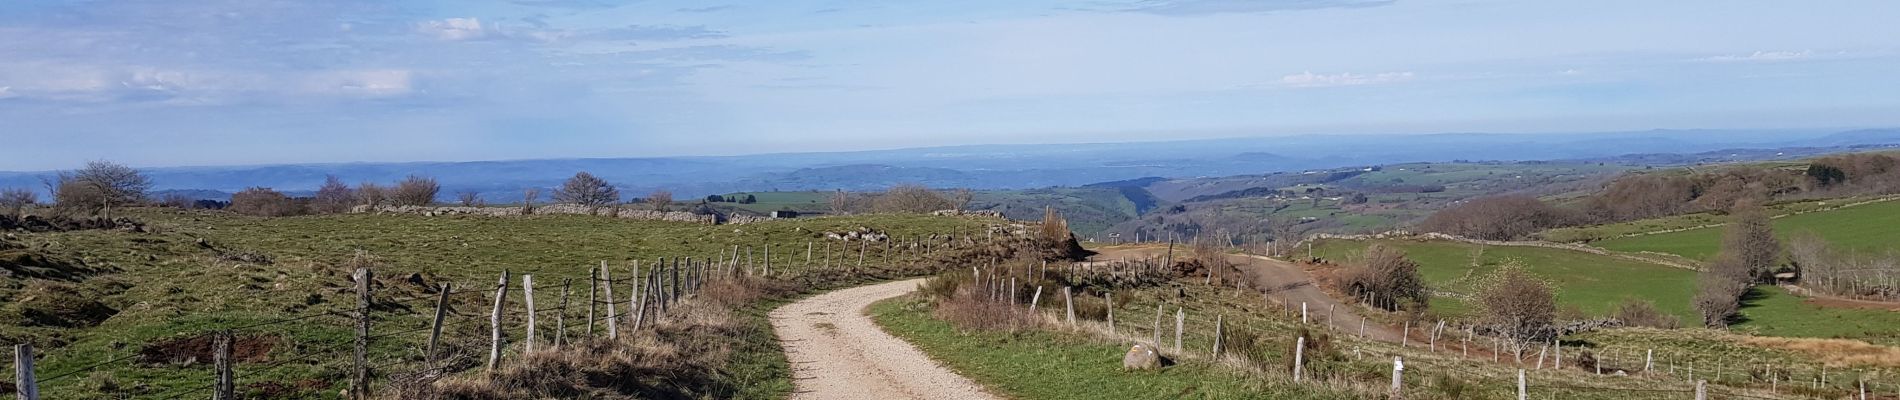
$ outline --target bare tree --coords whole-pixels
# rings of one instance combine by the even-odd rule
[[[18,217],[23,216],[26,208],[35,205],[38,201],[36,193],[31,190],[22,188],[8,188],[6,189],[0,189],[0,211],[5,211],[7,216]]]
[[[1583,220],[1578,214],[1551,206],[1535,198],[1521,195],[1507,195],[1474,199],[1435,213],[1419,225],[1422,230],[1488,240],[1514,240],[1545,229],[1569,225]]]
[[[356,198],[358,204],[374,207],[385,205],[389,203],[389,190],[378,184],[370,182],[362,182],[355,191]]]
[[[1697,293],[1692,300],[1694,306],[1702,316],[1704,325],[1713,328],[1725,328],[1738,314],[1741,301],[1748,289],[1749,274],[1747,265],[1735,256],[1724,253],[1717,256],[1698,277]]]
[[[458,203],[464,207],[479,207],[483,205],[483,201],[478,192],[472,191],[463,191],[458,194]]]
[[[1480,284],[1477,294],[1478,305],[1482,308],[1485,320],[1502,335],[1517,342],[1540,342],[1551,337],[1556,333],[1554,327],[1556,313],[1555,290],[1550,284],[1529,274],[1520,265],[1508,264],[1486,277]]]
[[[234,194],[231,199],[231,204],[227,209],[232,212],[246,215],[268,217],[277,217],[290,216],[302,214],[302,210],[295,200],[282,193],[269,188],[257,187],[252,187]]]
[[[435,178],[411,175],[398,182],[391,196],[392,204],[400,206],[427,206],[435,203],[440,187]]]
[[[1772,222],[1763,209],[1752,201],[1744,200],[1737,203],[1735,207],[1730,213],[1733,219],[1726,231],[1723,242],[1723,251],[1731,255],[1746,268],[1747,275],[1742,282],[1766,283],[1772,281],[1775,269],[1781,258],[1782,249],[1778,240],[1774,234]]]
[[[839,189],[829,197],[828,202],[832,215],[843,215],[847,213],[850,202],[850,197],[846,191]]]
[[[619,191],[606,181],[585,171],[577,173],[565,182],[562,187],[553,192],[553,198],[558,202],[569,203],[593,207],[600,207],[619,202],[620,196]]]
[[[347,212],[357,201],[355,192],[346,184],[334,175],[326,176],[325,182],[318,189],[312,202],[313,211],[319,213],[340,213]]]
[[[950,197],[952,209],[962,211],[966,209],[972,202],[974,198],[974,194],[972,190],[967,188],[953,190]]]
[[[673,201],[673,196],[670,191],[662,190],[655,190],[649,194],[646,200],[655,210],[663,212],[668,211]]]
[[[1058,210],[1051,206],[1046,206],[1043,218],[1039,224],[1039,238],[1046,241],[1059,240],[1066,240],[1070,238],[1072,234],[1067,221]]]
[[[109,217],[112,208],[135,204],[143,200],[151,185],[150,180],[137,170],[127,166],[107,161],[92,161],[80,170],[61,173],[48,185],[53,188],[55,202],[64,210],[100,213]]]
[[[873,205],[874,210],[878,212],[897,213],[928,213],[941,210],[953,209],[952,200],[928,188],[920,185],[899,185],[891,188],[874,200]]]

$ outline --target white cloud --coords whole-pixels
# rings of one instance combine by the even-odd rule
[[[1725,55],[1703,58],[1702,61],[1721,62],[1772,62],[1798,60],[1812,57],[1812,52],[1807,50],[1797,52],[1791,51],[1757,51],[1751,54],[1745,55]]]
[[[370,97],[381,97],[405,95],[413,92],[414,86],[411,71],[405,70],[387,69],[389,70],[363,70],[333,71],[311,75],[304,80],[304,89],[309,93]]]
[[[1371,74],[1340,73],[1336,74],[1315,74],[1309,71],[1298,74],[1286,75],[1281,79],[1281,83],[1293,87],[1319,87],[1350,86],[1395,83],[1412,80],[1416,75],[1412,72],[1391,72]]]
[[[417,30],[422,33],[433,36],[439,39],[454,41],[476,39],[483,37],[486,33],[482,23],[476,18],[449,18],[441,20],[425,21],[417,25]]]
[[[10,98],[16,96],[11,90],[11,86],[0,86],[0,99],[5,99]]]

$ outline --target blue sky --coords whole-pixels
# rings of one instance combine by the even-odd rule
[[[697,2],[584,0],[440,1],[131,0],[123,1],[16,1],[0,4],[0,138],[7,148],[0,170],[65,169],[98,158],[145,166],[687,155],[862,149],[958,144],[1111,141],[1320,133],[1528,132],[1704,128],[1900,126],[1900,2],[1888,0],[1772,1],[1728,0],[1356,0],[831,1]]]

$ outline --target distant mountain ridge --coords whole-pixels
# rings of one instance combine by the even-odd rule
[[[311,192],[330,174],[351,182],[392,182],[412,174],[435,177],[443,186],[443,199],[468,190],[492,201],[516,201],[525,187],[551,188],[577,171],[587,171],[615,183],[630,198],[664,188],[683,198],[740,191],[801,190],[875,190],[902,183],[981,189],[1012,189],[1084,185],[1152,177],[1225,176],[1366,165],[1463,160],[1497,160],[1504,161],[1601,159],[1636,154],[1698,154],[1729,149],[1832,148],[1900,144],[1900,128],[1849,130],[1664,130],[1625,132],[1525,134],[1465,133],[1386,135],[1313,135],[1144,142],[1013,145],[975,145],[845,152],[676,157],[437,162],[307,164],[212,167],[144,168],[158,190],[190,190],[232,193],[254,185],[292,192]],[[51,174],[44,172],[0,172],[0,187],[42,188],[40,179]],[[1695,162],[1716,157],[1701,155],[1693,157],[1651,157],[1653,162]]]

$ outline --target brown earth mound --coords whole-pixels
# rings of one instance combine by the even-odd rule
[[[207,363],[214,361],[214,337],[208,334],[177,338],[148,344],[139,351],[138,362],[149,365]],[[248,363],[267,361],[269,352],[282,341],[279,337],[267,335],[255,335],[235,337],[232,347],[232,356],[235,361]]]

